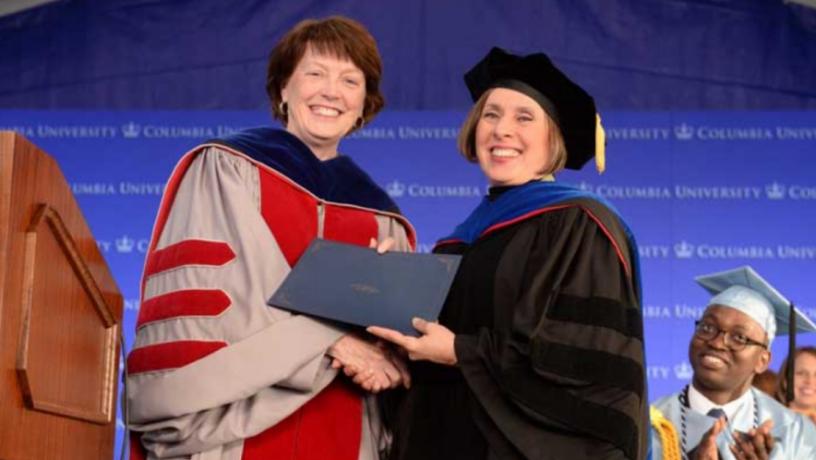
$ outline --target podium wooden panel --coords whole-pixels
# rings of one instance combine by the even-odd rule
[[[119,346],[118,341],[122,310],[122,298],[64,177],[53,159],[15,132],[0,132],[0,460],[65,459],[113,459]]]

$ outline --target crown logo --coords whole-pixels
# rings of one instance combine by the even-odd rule
[[[681,125],[675,126],[674,131],[675,136],[680,140],[691,140],[694,136],[694,131],[693,127],[684,122]]]
[[[785,198],[786,187],[783,185],[776,182],[766,186],[766,194],[769,199],[774,200],[779,200]]]
[[[388,195],[395,198],[403,196],[405,192],[406,188],[405,184],[402,183],[397,180],[394,180],[386,185],[386,191]]]
[[[578,184],[578,188],[583,191],[593,192],[593,186],[587,182],[586,181],[582,181]]]
[[[121,253],[130,253],[134,249],[135,243],[134,239],[130,238],[126,235],[124,235],[120,238],[117,238],[115,241],[116,250]]]
[[[674,249],[676,257],[685,259],[693,257],[694,246],[685,241],[681,241],[681,242],[674,245]]]
[[[127,124],[121,126],[123,136],[126,138],[138,138],[141,132],[141,126],[131,121]]]
[[[693,369],[688,362],[683,362],[674,366],[674,372],[676,377],[681,380],[688,380],[692,378],[693,374]]]

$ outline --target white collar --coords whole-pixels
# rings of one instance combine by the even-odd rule
[[[753,393],[750,389],[743,394],[738,398],[722,406],[715,403],[710,400],[696,389],[693,384],[689,384],[688,402],[691,409],[702,414],[706,414],[712,409],[722,409],[725,413],[729,421],[734,420],[734,417],[741,406],[753,403]]]

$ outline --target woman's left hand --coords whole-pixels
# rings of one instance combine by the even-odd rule
[[[419,338],[407,336],[395,330],[376,326],[371,326],[366,329],[369,333],[402,347],[407,353],[410,360],[425,360],[447,365],[455,365],[457,361],[454,346],[455,334],[447,328],[435,322],[430,322],[420,318],[413,318],[412,324],[416,330],[423,334]]]

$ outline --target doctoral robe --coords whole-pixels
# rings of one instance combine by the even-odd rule
[[[532,182],[519,187],[494,189],[455,232],[438,243],[435,251],[464,256],[439,320],[455,333],[456,366],[445,366],[424,362],[412,364],[413,385],[403,401],[396,425],[393,458],[402,459],[641,459],[646,457],[647,425],[644,354],[636,246],[630,232],[609,206],[593,195],[558,183]]]
[[[127,403],[134,458],[252,459],[337,460],[376,459],[383,439],[373,402],[330,366],[326,352],[347,330],[336,325],[265,305],[314,237],[367,246],[371,238],[394,237],[397,250],[410,250],[414,245],[414,231],[385,193],[345,155],[321,162],[299,139],[284,131],[261,127],[198,146],[182,158],[170,177],[161,203],[146,258],[135,344],[127,359]]]

